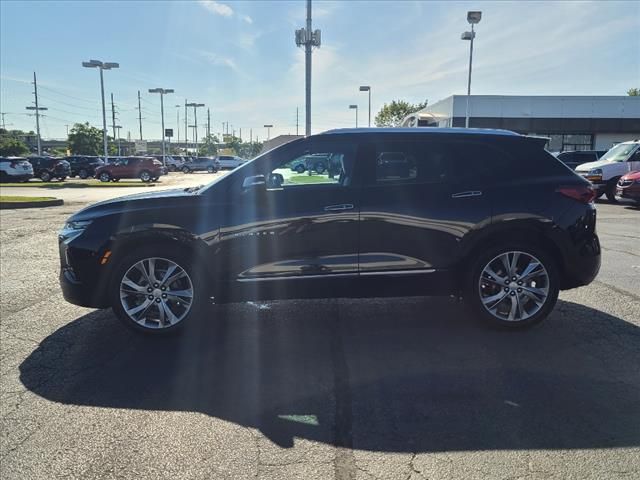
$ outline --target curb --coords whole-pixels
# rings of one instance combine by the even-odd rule
[[[64,204],[63,199],[54,199],[52,200],[41,201],[33,202],[0,202],[0,209],[17,209],[32,208],[45,207],[60,206]]]

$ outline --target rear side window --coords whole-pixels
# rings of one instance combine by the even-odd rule
[[[448,163],[451,155],[446,146],[440,143],[412,141],[406,142],[392,141],[375,143],[368,151],[370,172],[369,183],[380,185],[390,184],[419,183],[438,183],[446,180],[449,175],[449,168]]]

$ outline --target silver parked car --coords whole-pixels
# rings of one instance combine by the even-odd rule
[[[218,159],[220,168],[230,169],[234,169],[247,162],[247,160],[237,156],[221,155],[216,158]]]

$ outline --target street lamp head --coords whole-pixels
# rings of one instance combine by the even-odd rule
[[[97,60],[91,60],[88,62],[82,62],[82,66],[88,68],[92,68],[101,67],[103,63]]]
[[[203,103],[198,103],[194,105],[197,107],[203,107],[206,105]]]
[[[480,22],[482,16],[482,12],[480,11],[468,11],[467,16],[467,20],[469,24],[476,24]]]
[[[271,128],[274,126],[271,124],[266,124],[262,126],[265,128]]]
[[[474,37],[475,39],[475,32],[467,31],[466,31],[461,34],[461,39],[464,40],[472,40]]]
[[[162,93],[163,91],[163,89],[161,88],[156,88],[152,89],[149,89],[148,92],[151,93]]]
[[[359,89],[359,91],[370,91],[371,86],[360,86]]]
[[[174,89],[165,89],[164,92],[166,94],[170,93],[174,93]]]
[[[107,62],[103,64],[102,63],[102,68],[106,70],[111,69],[119,68],[119,63],[111,62]]]
[[[358,105],[351,104],[350,106],[349,104],[349,109],[357,109],[358,107]]]

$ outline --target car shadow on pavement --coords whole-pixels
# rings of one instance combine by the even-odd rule
[[[198,332],[173,338],[145,338],[124,328],[109,311],[96,311],[75,320],[47,337],[20,366],[20,379],[27,388],[46,399],[65,404],[109,408],[199,412],[241,425],[256,428],[278,445],[291,447],[295,438],[304,438],[344,447],[367,450],[407,452],[506,449],[551,449],[608,448],[640,445],[640,328],[621,319],[575,303],[561,301],[545,324],[522,332],[489,329],[469,318],[460,304],[445,298],[400,298],[381,300],[332,300],[231,304],[212,307]]]

